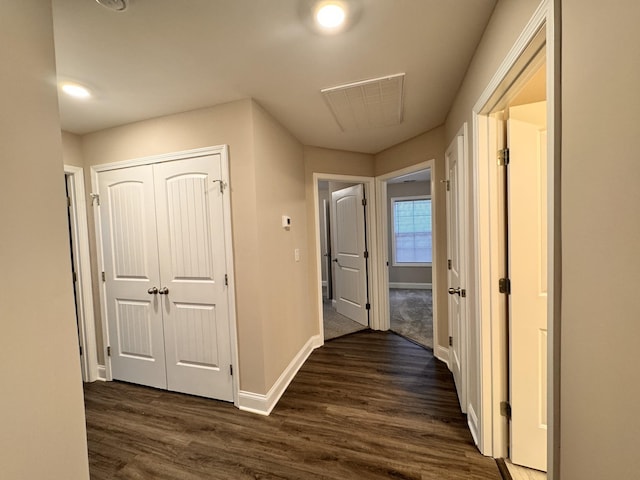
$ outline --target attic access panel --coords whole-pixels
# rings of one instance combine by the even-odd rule
[[[404,73],[392,75],[343,85],[320,90],[335,119],[342,131],[360,130],[401,124],[403,117],[403,101]]]

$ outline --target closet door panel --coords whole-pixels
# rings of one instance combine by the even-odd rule
[[[156,234],[156,219],[152,168],[148,165],[130,168],[99,172],[100,216],[105,278],[106,311],[111,351],[111,367],[113,378],[166,389],[165,357],[162,313],[158,296],[153,289],[159,287],[159,270]]]
[[[154,164],[159,257],[162,286],[168,292],[161,299],[164,317],[167,377],[168,389],[177,391],[231,401],[233,397],[230,370],[231,356],[227,296],[225,281],[226,265],[225,256],[222,193],[220,189],[221,167],[220,154]]]

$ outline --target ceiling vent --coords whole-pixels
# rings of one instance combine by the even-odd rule
[[[393,75],[342,85],[321,90],[323,96],[342,131],[360,130],[388,126],[397,125],[402,122],[403,112],[403,89],[405,73]]]

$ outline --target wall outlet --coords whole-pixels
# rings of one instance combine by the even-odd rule
[[[298,248],[294,249],[294,258],[296,262],[299,262],[300,260],[300,250],[301,249]]]

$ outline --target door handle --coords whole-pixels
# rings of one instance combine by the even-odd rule
[[[157,287],[153,287],[148,289],[148,294],[156,294],[158,293],[158,289]]]
[[[169,292],[168,288],[167,287],[163,287],[157,292],[162,295],[164,294],[168,294]]]
[[[451,295],[458,294],[459,296],[461,291],[459,287],[455,288],[455,289],[451,287],[448,289],[448,293]]]

